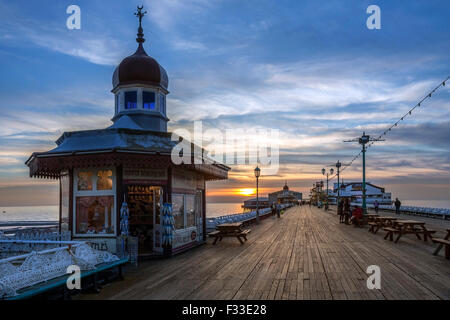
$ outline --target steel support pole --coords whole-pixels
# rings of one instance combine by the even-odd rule
[[[338,166],[337,171],[337,186],[338,190],[337,197],[337,205],[339,205],[340,197],[340,170]]]
[[[362,162],[363,166],[363,170],[362,194],[362,204],[363,214],[367,214],[366,201],[366,186],[365,167],[365,153],[366,151],[365,144],[362,144],[362,155],[363,157]]]
[[[259,222],[259,195],[258,191],[259,185],[259,179],[257,176],[256,181],[256,194],[257,198],[256,211],[256,220],[258,224]]]

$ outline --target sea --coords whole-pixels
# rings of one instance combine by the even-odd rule
[[[58,219],[59,206],[20,206],[15,207],[0,207],[0,223],[8,222],[29,221],[57,221]],[[242,203],[206,203],[206,217],[216,217],[231,214],[238,214],[243,212]],[[450,200],[401,200],[403,205],[439,208],[450,208]]]

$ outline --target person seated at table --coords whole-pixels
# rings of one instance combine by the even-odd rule
[[[350,223],[354,224],[355,228],[356,226],[360,226],[362,225],[363,215],[363,211],[361,207],[355,207],[352,212],[352,216],[350,220]]]

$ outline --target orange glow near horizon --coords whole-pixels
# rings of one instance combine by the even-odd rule
[[[239,188],[241,189],[237,189],[236,192],[237,195],[246,196],[251,196],[256,194],[256,189],[254,188]]]
[[[211,188],[207,188],[206,195],[208,197],[214,197],[218,196],[225,197],[229,197],[230,199],[235,198],[242,199],[242,197],[256,197],[256,188],[249,187],[241,188],[213,188],[209,187]],[[263,197],[268,195],[268,193],[280,190],[282,188],[259,188],[259,196]]]

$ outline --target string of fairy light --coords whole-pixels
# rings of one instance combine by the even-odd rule
[[[420,107],[422,107],[424,102],[432,97],[435,92],[442,87],[446,86],[446,82],[450,79],[449,75],[445,80],[441,81],[434,89],[429,92],[417,103],[407,112],[402,116],[394,123],[390,126],[374,140],[378,140],[384,137],[396,127],[398,127],[400,122],[405,120],[406,117],[412,116],[413,111]],[[343,164],[339,171],[341,173],[347,168],[351,166],[362,154],[362,149],[358,154],[354,156],[350,162],[346,164]],[[366,149],[373,145],[377,141],[372,141],[366,145]],[[330,180],[334,179],[337,175],[337,172],[329,179]]]

